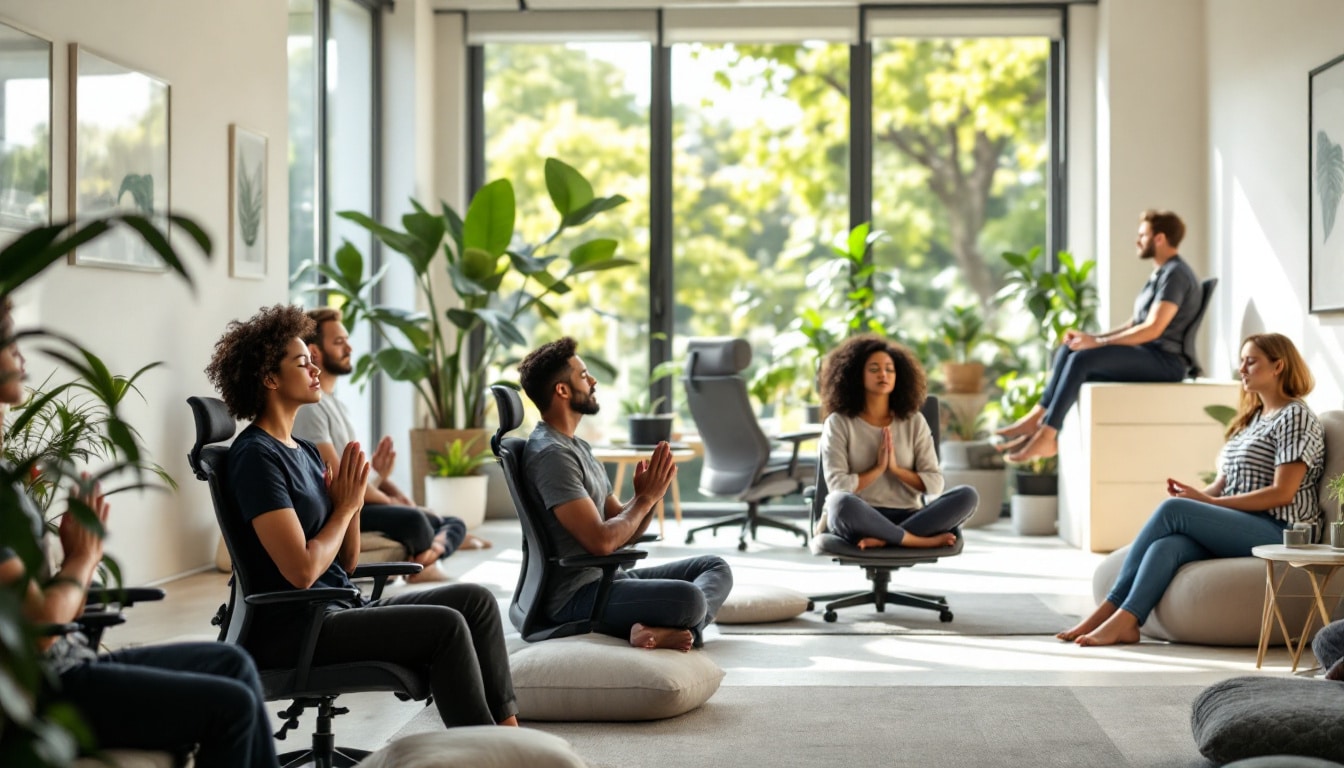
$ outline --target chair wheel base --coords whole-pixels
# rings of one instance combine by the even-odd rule
[[[951,611],[945,611],[939,613],[939,619],[941,623],[949,623],[953,621],[954,616]]]
[[[747,551],[747,544],[745,540],[739,540],[737,547],[738,551]]]
[[[834,610],[828,610],[823,614],[824,621],[828,623],[832,623],[836,622],[838,618],[838,613]]]

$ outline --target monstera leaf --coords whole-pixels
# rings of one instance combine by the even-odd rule
[[[1344,194],[1344,152],[1339,144],[1333,143],[1324,131],[1318,131],[1315,174],[1322,212],[1323,234],[1323,242],[1329,238],[1333,227],[1341,198]]]

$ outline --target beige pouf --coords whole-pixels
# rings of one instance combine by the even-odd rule
[[[791,619],[812,608],[812,601],[805,595],[789,588],[767,585],[745,585],[735,584],[729,596],[718,612],[715,621],[721,624],[749,624],[775,622]]]
[[[516,651],[509,656],[520,721],[633,721],[663,719],[680,715],[701,705],[717,690],[725,672],[703,651],[648,650],[631,647],[626,641],[596,633],[539,642]]]
[[[440,732],[418,734],[398,739],[360,762],[357,768],[447,768],[461,766],[476,768],[582,768],[586,765],[565,739],[533,729],[492,726],[457,727]]]

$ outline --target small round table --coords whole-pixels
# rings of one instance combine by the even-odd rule
[[[633,466],[651,456],[653,447],[639,448],[620,446],[594,446],[591,453],[599,462],[616,464],[616,474],[613,486],[613,492],[619,499],[625,477],[627,465]],[[672,446],[672,460],[676,465],[695,459],[699,454],[689,446]],[[681,523],[681,510],[678,484],[674,479],[670,489],[673,501],[673,509],[676,521]],[[655,509],[657,515],[659,538],[664,538],[664,504],[660,498]]]
[[[1330,612],[1326,605],[1324,590],[1336,571],[1344,565],[1344,551],[1322,544],[1289,547],[1281,544],[1255,546],[1252,550],[1253,556],[1266,560],[1267,574],[1266,589],[1256,667],[1260,668],[1267,650],[1268,642],[1276,619],[1292,657],[1292,671],[1296,670],[1313,625],[1319,615],[1323,627],[1330,622]],[[1279,597],[1303,597],[1311,597],[1313,601],[1295,647],[1279,605]],[[1291,568],[1302,569],[1308,576],[1312,589],[1312,595],[1288,595],[1280,591],[1284,581]],[[1276,578],[1275,563],[1288,564]]]

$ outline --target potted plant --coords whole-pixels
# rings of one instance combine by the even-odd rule
[[[985,320],[976,304],[953,304],[948,307],[938,326],[937,346],[943,357],[942,368],[945,390],[953,394],[977,394],[983,392],[985,387],[985,364],[971,357],[980,345],[989,344],[1006,347],[1007,343],[988,331]]]
[[[965,524],[966,528],[988,525],[1000,517],[1006,492],[1006,476],[1003,457],[986,438],[989,413],[982,408],[968,414],[947,400],[942,400],[947,426],[940,445],[941,467],[947,486],[970,485],[976,489],[980,499],[976,512]]]
[[[1326,542],[1333,548],[1339,549],[1344,548],[1344,474],[1340,474],[1329,480],[1326,485],[1326,498],[1332,501],[1338,511],[1327,524]]]
[[[629,430],[629,443],[635,446],[652,446],[662,441],[671,441],[674,414],[670,411],[660,412],[660,407],[669,401],[666,397],[660,396],[652,399],[652,384],[679,373],[685,368],[682,360],[670,360],[657,364],[651,372],[648,385],[644,387],[644,394],[633,394],[621,400],[622,413],[627,417]]]
[[[496,378],[510,348],[527,343],[519,325],[555,317],[545,298],[566,293],[581,274],[633,265],[633,261],[615,256],[617,241],[599,237],[580,242],[563,255],[544,253],[563,234],[626,202],[624,196],[597,197],[588,181],[578,171],[553,157],[544,161],[547,189],[559,219],[553,232],[539,243],[524,243],[515,232],[516,204],[513,186],[506,178],[489,182],[473,196],[464,219],[446,203],[434,212],[412,199],[413,211],[401,218],[401,230],[388,227],[359,212],[344,211],[338,215],[369,230],[388,249],[403,256],[412,269],[423,312],[373,303],[373,290],[386,272],[365,276],[365,257],[347,241],[336,251],[333,266],[309,262],[302,269],[316,271],[325,281],[307,288],[341,297],[346,330],[364,321],[381,342],[378,350],[362,355],[353,368],[356,381],[380,372],[393,380],[411,383],[426,415],[427,427],[435,431],[414,430],[411,435],[413,488],[420,494],[430,446],[483,435],[487,384]],[[445,282],[451,286],[456,305],[446,307],[435,286]],[[489,452],[484,444],[475,450]]]
[[[484,521],[486,508],[487,477],[477,471],[495,461],[493,453],[474,451],[474,444],[481,438],[475,437],[465,442],[459,438],[445,444],[444,451],[427,450],[429,472],[424,479],[425,505],[434,510],[447,511],[462,519],[469,530],[477,527]]]

